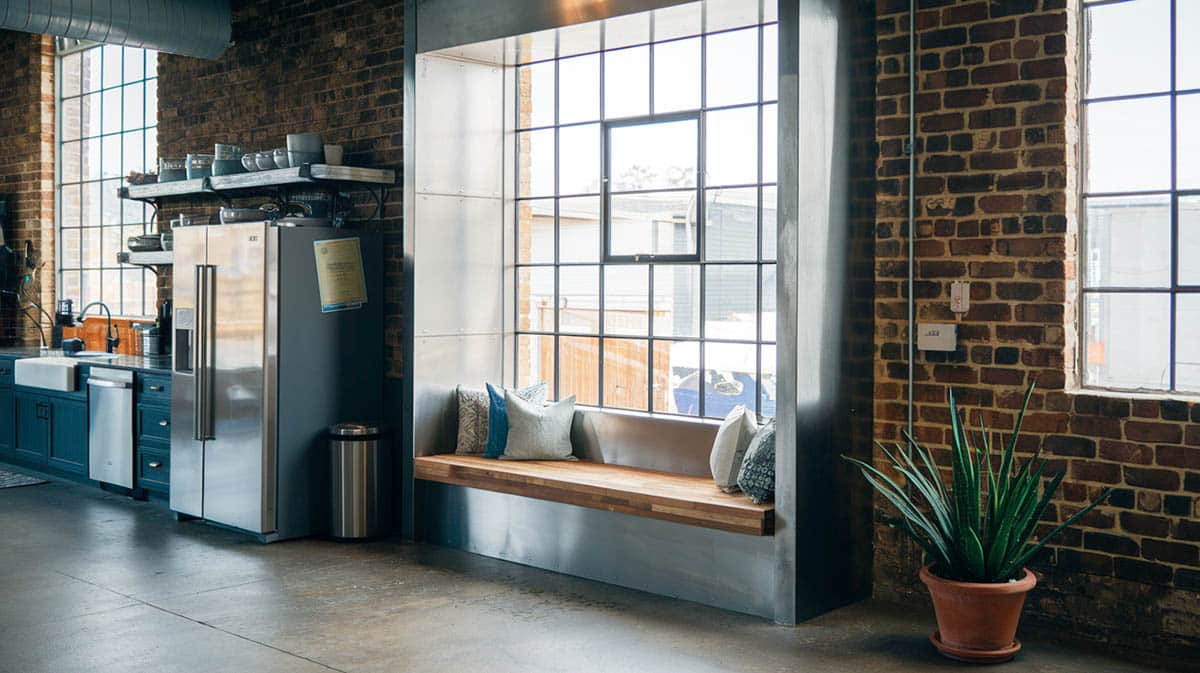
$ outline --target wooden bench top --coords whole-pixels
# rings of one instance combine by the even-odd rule
[[[580,461],[508,461],[450,454],[441,454],[414,458],[416,479],[481,489],[758,536],[773,535],[774,504],[754,504],[744,493],[727,494],[720,491],[710,479],[673,474],[637,468]]]

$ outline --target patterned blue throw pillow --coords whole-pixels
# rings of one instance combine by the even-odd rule
[[[762,426],[755,435],[745,455],[737,477],[737,483],[741,490],[751,497],[752,501],[759,504],[772,501],[774,496],[775,480],[775,422],[773,418]]]
[[[493,386],[485,383],[489,399],[487,443],[482,457],[489,458],[498,458],[503,455],[506,447],[509,427],[504,391]],[[538,406],[543,405],[546,400],[547,384],[542,382],[517,390],[511,391],[517,396]]]

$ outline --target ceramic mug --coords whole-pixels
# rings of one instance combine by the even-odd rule
[[[344,157],[344,149],[342,145],[332,144],[326,144],[324,147],[324,159],[326,164],[331,165],[338,166],[342,165]]]

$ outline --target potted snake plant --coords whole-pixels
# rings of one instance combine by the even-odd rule
[[[909,451],[878,446],[901,482],[865,461],[844,457],[859,467],[866,480],[897,509],[901,517],[896,525],[923,549],[927,558],[919,577],[931,593],[938,629],[929,638],[938,651],[949,658],[976,663],[1008,662],[1021,647],[1014,637],[1026,595],[1036,584],[1036,576],[1024,566],[1050,540],[1106,499],[1111,489],[1033,542],[1034,532],[1065,476],[1046,474],[1047,461],[1038,452],[1022,462],[1014,456],[1022,421],[1035,386],[1029,385],[1011,437],[1001,450],[994,452],[981,412],[979,438],[973,442],[961,419],[952,389],[949,394],[952,435],[950,483],[946,483],[929,449],[906,435]]]

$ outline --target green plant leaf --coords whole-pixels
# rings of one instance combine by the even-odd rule
[[[1107,499],[1114,490],[1110,487],[1096,500],[1054,528],[1036,543],[1012,560],[1002,571],[1001,577],[1006,579],[1012,577],[1014,573],[1026,564],[1028,560],[1058,534]]]

